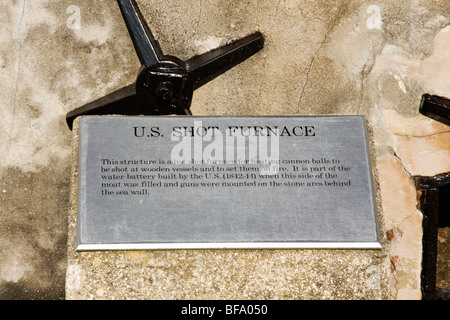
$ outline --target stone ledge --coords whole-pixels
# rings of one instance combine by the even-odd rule
[[[135,299],[227,299],[363,299],[388,299],[387,258],[386,250],[330,250],[326,249],[314,250],[300,250],[296,249],[280,250],[236,250],[232,249],[220,250],[171,250],[79,252],[75,251],[76,237],[77,185],[78,169],[78,120],[74,124],[71,209],[69,219],[68,262],[66,281],[66,299],[112,299],[116,300]]]

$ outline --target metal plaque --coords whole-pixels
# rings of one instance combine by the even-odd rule
[[[256,117],[84,116],[80,118],[79,141],[79,179],[77,227],[77,250],[110,250],[202,248],[381,248],[380,242],[372,181],[365,119],[361,116],[280,117]]]

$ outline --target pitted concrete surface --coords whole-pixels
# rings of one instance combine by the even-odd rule
[[[366,1],[316,1],[300,0],[260,1],[218,1],[137,0],[147,21],[165,53],[184,59],[250,33],[257,28],[266,36],[266,47],[253,57],[195,92],[191,111],[197,115],[285,115],[358,114],[366,116],[373,131],[373,153],[380,194],[384,251],[375,264],[367,260],[360,272],[370,279],[365,288],[387,284],[386,293],[369,298],[420,299],[420,213],[417,208],[411,175],[432,175],[450,171],[448,127],[418,114],[420,96],[426,92],[450,97],[450,47],[450,5],[447,0]],[[52,1],[46,0],[0,0],[3,9],[0,13],[0,137],[1,141],[0,190],[0,299],[66,299],[66,271],[70,288],[75,288],[84,271],[82,264],[67,263],[73,248],[67,248],[69,226],[73,137],[64,120],[67,112],[134,81],[139,68],[139,63],[115,1],[73,0]],[[207,289],[208,274],[201,271],[213,266],[193,261],[191,252],[182,252],[177,259],[186,263],[172,268],[167,259],[162,265],[146,269],[156,288],[178,289],[175,275],[189,278],[190,283],[202,282],[203,293],[176,293],[172,297],[238,297],[250,275],[231,255],[218,252],[213,260],[218,266],[226,258],[232,259],[227,280],[231,289],[221,296],[219,283],[210,278],[211,288]],[[268,281],[257,296],[251,289],[244,290],[249,297],[294,298],[340,298],[335,289],[322,288],[323,295],[308,295],[305,288],[282,287],[280,279],[271,290]],[[270,268],[292,270],[285,265],[297,259],[283,254],[264,252],[248,257],[248,265],[264,273]],[[150,265],[159,253],[116,253],[131,264]],[[108,288],[101,285],[87,298],[108,298]],[[113,266],[98,264],[99,270]],[[165,269],[172,278],[164,280]],[[343,286],[336,282],[327,288]],[[387,231],[396,236],[386,239]],[[312,252],[310,258],[321,256]]]

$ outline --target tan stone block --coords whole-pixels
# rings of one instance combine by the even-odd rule
[[[396,153],[401,160],[405,168],[411,175],[432,176],[450,171],[450,132],[448,132],[419,137],[398,136],[398,145],[396,149]]]
[[[416,205],[417,201],[416,196],[416,191],[411,177],[405,170],[398,158],[393,155],[386,154],[380,157],[377,162],[377,167],[379,176],[383,211],[387,230],[395,228],[402,223],[404,219],[417,210]]]

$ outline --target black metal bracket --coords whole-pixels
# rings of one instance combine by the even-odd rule
[[[421,280],[422,300],[448,300],[450,295],[449,289],[436,288],[437,256],[438,228],[448,226],[449,217],[450,211],[447,210],[448,207],[447,194],[442,191],[448,190],[450,183],[450,173],[446,173],[431,177],[413,176],[418,195],[418,207],[423,215],[422,225],[423,229],[422,245],[423,249],[422,262]]]
[[[158,43],[154,38],[148,26],[143,17],[135,0],[117,0],[120,9],[133,42],[137,54],[141,64],[141,68],[135,82],[104,97],[91,102],[68,113],[66,117],[67,124],[71,130],[76,117],[83,115],[104,115],[108,114],[129,115],[190,115],[190,108],[194,90],[200,87],[248,58],[263,48],[264,44],[263,35],[259,32],[255,32],[243,38],[231,42],[221,47],[183,61],[173,56],[164,55]]]
[[[427,94],[423,94],[420,105],[419,112],[424,115],[435,120],[450,126],[450,99],[440,96]]]

